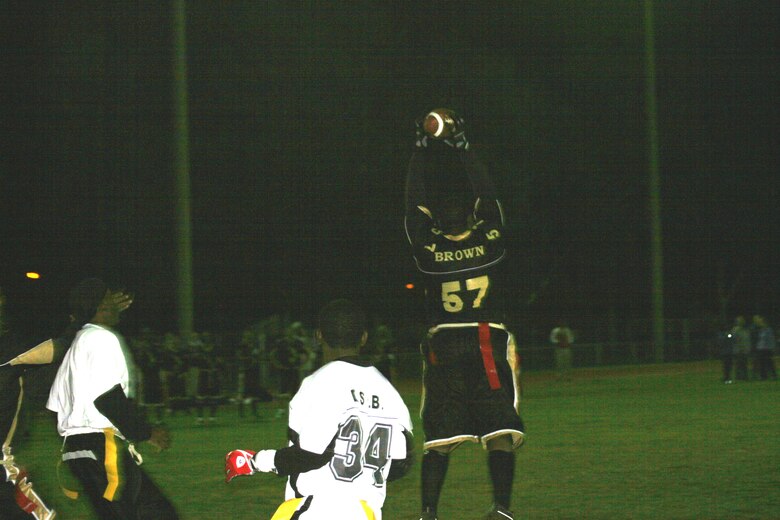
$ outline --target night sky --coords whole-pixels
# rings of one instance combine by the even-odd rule
[[[435,106],[453,107],[467,118],[471,143],[491,168],[507,212],[511,248],[508,321],[521,330],[545,329],[561,316],[583,331],[609,314],[621,322],[650,319],[650,243],[643,9],[639,1],[533,1],[513,2],[187,2],[187,22],[195,314],[195,330],[235,330],[275,312],[309,321],[324,302],[339,295],[360,299],[378,321],[404,322],[419,316],[419,294],[403,287],[416,276],[403,231],[403,181],[413,143],[413,120]],[[0,278],[17,324],[53,329],[64,321],[67,289],[84,276],[97,275],[137,293],[126,326],[149,325],[161,331],[176,330],[173,19],[170,2],[7,2],[2,14],[2,143],[0,147]],[[780,6],[777,2],[672,0],[654,2],[666,313],[668,318],[691,318],[759,312],[780,320],[779,166]],[[40,271],[40,281],[25,280],[25,271]]]

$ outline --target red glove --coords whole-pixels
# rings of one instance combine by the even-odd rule
[[[257,471],[253,462],[253,458],[256,452],[249,450],[238,449],[229,452],[226,456],[225,468],[226,476],[226,482],[230,482],[234,478],[238,476],[248,475],[252,475]]]

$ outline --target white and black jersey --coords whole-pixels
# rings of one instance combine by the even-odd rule
[[[412,429],[409,412],[399,393],[385,377],[374,367],[351,358],[345,358],[327,364],[305,379],[289,405],[289,424],[291,445],[314,454],[327,454],[327,462],[318,468],[289,475],[286,491],[286,499],[308,496],[336,503],[366,501],[379,520],[386,493],[386,484],[392,460],[407,459],[407,436]]]

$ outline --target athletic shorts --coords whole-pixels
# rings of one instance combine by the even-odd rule
[[[485,443],[491,439],[509,433],[516,448],[524,441],[524,427],[518,411],[520,398],[519,369],[513,336],[499,324],[480,324],[466,327],[440,326],[431,330],[421,347],[424,358],[422,415],[425,438],[424,448],[429,449],[438,446],[448,446],[452,448],[465,441]],[[510,362],[516,365],[516,370],[512,370]]]
[[[381,511],[376,514],[366,502],[362,500],[349,501],[341,499],[330,499],[323,497],[305,496],[307,497],[290,499],[281,504],[270,520],[332,520],[336,519],[343,520],[381,520]]]

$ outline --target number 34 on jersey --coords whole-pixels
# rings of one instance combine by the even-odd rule
[[[336,480],[353,481],[363,473],[366,469],[372,472],[374,486],[380,487],[385,485],[383,470],[390,460],[390,449],[392,437],[392,426],[388,424],[377,423],[372,426],[370,432],[364,432],[359,418],[353,415],[340,425],[334,448],[334,455],[330,462],[330,468]]]

